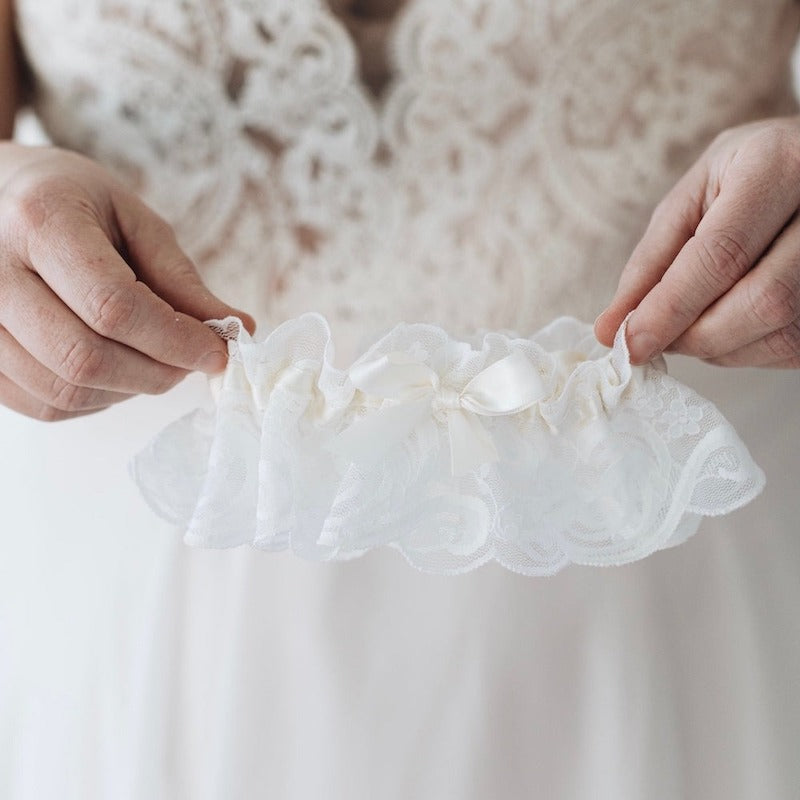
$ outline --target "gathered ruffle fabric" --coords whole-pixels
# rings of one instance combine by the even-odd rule
[[[590,324],[562,316],[526,339],[510,331],[485,331],[458,341],[437,325],[400,322],[346,369],[335,368],[331,329],[324,316],[311,311],[279,325],[260,341],[253,339],[235,317],[207,322],[228,341],[230,359],[225,373],[211,380],[216,409],[194,411],[163,430],[130,464],[133,477],[155,512],[184,529],[186,544],[217,549],[247,544],[270,551],[290,549],[302,558],[320,561],[351,559],[385,545],[399,550],[412,565],[429,573],[460,574],[492,560],[525,575],[551,575],[570,563],[601,566],[627,563],[683,541],[695,532],[702,516],[726,514],[752,500],[763,488],[765,477],[730,424],[713,404],[667,374],[663,357],[642,366],[631,366],[623,321],[610,350],[597,342]]]

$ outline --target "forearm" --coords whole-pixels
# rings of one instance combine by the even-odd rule
[[[20,94],[18,65],[14,42],[12,6],[11,0],[0,0],[0,139],[9,139],[13,131],[14,120],[19,103]]]

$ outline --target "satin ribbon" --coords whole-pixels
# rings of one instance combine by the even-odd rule
[[[417,426],[432,415],[446,421],[450,446],[452,475],[463,475],[482,463],[499,460],[493,438],[478,417],[516,414],[542,399],[546,393],[541,375],[531,361],[520,351],[515,351],[486,368],[470,380],[461,391],[441,385],[439,376],[433,369],[406,353],[394,351],[374,360],[353,366],[349,373],[350,380],[359,389],[369,395],[395,402],[372,412],[336,436],[328,448],[358,463],[368,464],[379,456],[381,451],[399,443]]]

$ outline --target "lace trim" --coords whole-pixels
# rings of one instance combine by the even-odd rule
[[[483,331],[459,341],[434,324],[400,322],[344,371],[333,365],[334,345],[327,319],[313,311],[278,325],[261,341],[252,338],[236,318],[208,321],[229,343],[230,362],[224,374],[211,380],[216,409],[194,411],[163,430],[130,464],[133,477],[155,512],[185,529],[184,541],[193,546],[226,547],[248,544],[268,550],[292,549],[299,557],[321,561],[350,559],[382,546],[394,547],[419,570],[442,574],[463,573],[491,560],[524,575],[550,575],[570,563],[602,566],[631,562],[693,535],[702,515],[726,514],[752,500],[763,488],[765,476],[728,422],[713,404],[668,375],[663,357],[643,366],[631,366],[625,338],[626,319],[609,350],[596,342],[590,324],[562,316],[526,339],[510,331]]]

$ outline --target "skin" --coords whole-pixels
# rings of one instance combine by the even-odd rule
[[[599,341],[609,347],[623,318],[633,310],[626,332],[633,364],[642,364],[664,350],[690,355],[716,365],[799,369],[800,363],[800,116],[767,119],[731,128],[721,133],[655,209],[645,233],[628,260],[611,303],[595,322],[595,332]]]
[[[14,53],[11,14],[11,0],[0,0],[0,138],[5,139],[10,138],[12,132],[14,115],[19,103],[18,92],[18,72]]]
[[[336,15],[346,15],[363,18],[384,20],[392,18],[405,4],[405,0],[328,0],[329,5]]]
[[[201,321],[237,314],[252,334],[254,319],[212,295],[202,282],[193,263],[180,248],[171,227],[101,166],[82,155],[53,147],[26,147],[4,140],[0,144],[0,403],[23,414],[50,422],[95,412],[140,393],[158,394],[167,391],[194,369],[216,374],[227,365],[227,345]],[[20,93],[13,45],[10,0],[0,0],[0,132],[5,140],[10,136]]]
[[[405,4],[405,0],[328,0],[328,4],[335,15],[343,22],[359,53],[360,78],[376,97],[380,95],[391,77],[386,51],[386,41],[390,23],[394,19]]]

